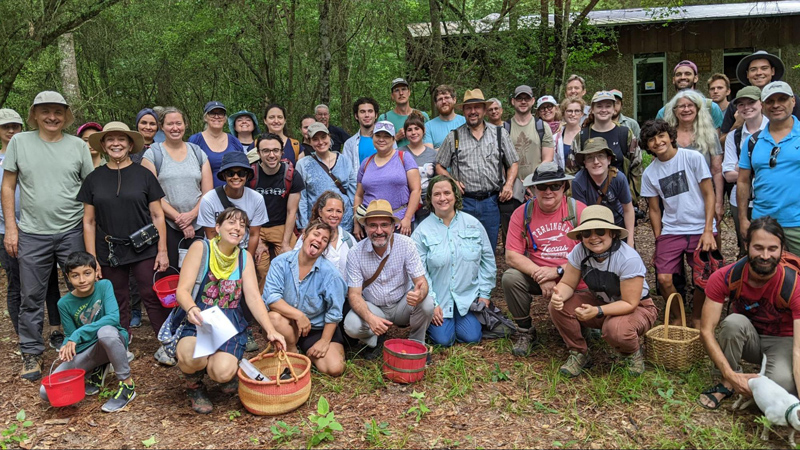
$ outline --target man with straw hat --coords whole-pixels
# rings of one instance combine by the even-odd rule
[[[500,224],[500,213],[498,203],[512,199],[514,183],[517,177],[519,158],[507,131],[502,127],[487,126],[484,120],[487,108],[492,102],[486,100],[480,89],[465,91],[464,102],[455,106],[462,109],[466,118],[466,124],[459,126],[448,135],[437,152],[436,173],[454,178],[463,196],[463,211],[477,218],[486,230],[494,250],[496,246]]]
[[[348,298],[352,309],[344,318],[344,328],[347,335],[362,342],[369,348],[366,359],[374,359],[381,355],[386,333],[391,325],[410,326],[409,339],[424,342],[426,332],[433,318],[434,302],[428,291],[428,286],[425,276],[425,270],[415,244],[411,238],[394,232],[395,226],[399,219],[395,217],[388,201],[380,199],[370,202],[364,215],[359,220],[368,237],[349,250],[347,261]]]
[[[581,333],[581,328],[602,329],[602,338],[615,350],[629,359],[629,372],[636,377],[645,371],[644,351],[640,344],[640,338],[653,327],[659,313],[649,294],[649,287],[645,279],[647,270],[638,252],[625,242],[629,231],[614,224],[615,218],[610,209],[602,205],[590,205],[581,214],[581,225],[567,233],[567,237],[581,242],[570,252],[564,276],[555,288],[549,306],[550,317],[569,350],[570,356],[559,371],[566,376],[575,377],[592,364],[586,340]],[[585,282],[592,295],[572,295],[579,282]]]
[[[46,288],[55,259],[63,268],[68,254],[84,249],[82,226],[83,206],[76,198],[82,182],[94,168],[89,148],[80,138],[62,132],[74,123],[74,116],[63,95],[52,91],[43,91],[36,96],[29,111],[27,122],[31,131],[20,133],[10,142],[3,165],[2,204],[6,229],[4,244],[9,255],[19,259],[21,283],[21,303],[19,321],[20,350],[23,357],[22,377],[32,381],[40,378],[44,342],[42,334]],[[15,190],[18,183],[20,187],[20,202],[21,218],[17,226],[14,212],[16,207]]]
[[[546,301],[550,300],[554,288],[563,275],[567,264],[567,256],[578,243],[567,235],[578,223],[585,205],[566,196],[565,192],[568,188],[568,181],[574,179],[554,162],[543,162],[524,182],[525,187],[534,187],[535,198],[528,201],[516,210],[510,219],[508,237],[506,244],[506,261],[509,267],[502,276],[502,285],[508,307],[518,327],[524,331],[518,332],[513,347],[513,353],[518,356],[529,355],[536,338],[536,331],[530,316],[532,295],[541,295]],[[586,291],[577,291],[575,295],[590,298],[591,294]],[[578,289],[586,289],[585,284],[581,283]]]

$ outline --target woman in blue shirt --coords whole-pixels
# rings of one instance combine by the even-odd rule
[[[470,306],[476,299],[488,306],[491,293],[496,284],[496,263],[488,236],[482,224],[471,215],[461,212],[462,200],[460,192],[451,177],[437,176],[430,180],[426,194],[426,205],[433,213],[418,226],[412,235],[426,271],[426,276],[435,304],[432,322],[428,330],[428,335],[433,344],[450,347],[454,342],[477,343],[482,339],[481,324],[470,310]]]
[[[288,351],[296,352],[299,347],[311,360],[318,371],[333,376],[340,376],[344,370],[344,337],[338,324],[342,319],[342,308],[347,288],[344,281],[336,268],[322,256],[328,245],[332,229],[329,225],[320,221],[314,221],[304,229],[302,248],[280,255],[272,262],[267,276],[263,299],[270,310],[269,317],[276,330],[285,336]]]
[[[244,153],[244,148],[238,139],[232,135],[224,132],[224,126],[227,121],[227,114],[225,106],[221,103],[217,101],[210,101],[205,105],[203,119],[206,124],[206,128],[202,132],[194,134],[189,138],[188,142],[199,146],[206,154],[212,170],[213,187],[223,186],[225,182],[217,177],[217,173],[219,172],[224,154],[232,152],[240,152]]]

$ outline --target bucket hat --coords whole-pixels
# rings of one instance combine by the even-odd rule
[[[586,207],[581,213],[580,225],[567,233],[567,238],[578,241],[581,231],[598,229],[615,230],[620,231],[620,239],[623,240],[627,238],[628,234],[627,230],[614,224],[613,212],[608,207],[601,205],[592,205]]]
[[[526,177],[523,183],[525,187],[528,187],[536,185],[561,181],[568,181],[573,179],[574,177],[565,173],[563,169],[559,167],[556,162],[542,162],[535,170],[534,172]]]
[[[225,182],[224,172],[229,169],[236,168],[245,168],[249,173],[248,180],[252,178],[254,174],[254,172],[245,153],[241,152],[230,152],[224,154],[220,168],[217,174],[217,178]]]
[[[584,161],[584,156],[590,154],[605,150],[609,156],[609,160],[612,164],[615,159],[615,155],[612,149],[608,145],[606,139],[598,137],[588,139],[580,150],[575,152],[575,160],[578,166],[579,167],[583,167]]]
[[[29,129],[34,130],[38,129],[38,125],[35,120],[34,113],[35,106],[46,104],[58,104],[66,107],[66,112],[64,128],[71,126],[75,120],[74,115],[65,98],[60,93],[53,91],[43,91],[37,94],[29,110],[27,121]]]
[[[24,125],[23,121],[21,117],[17,112],[12,109],[6,108],[2,108],[4,109],[0,109],[0,126],[8,124],[15,124]]]
[[[138,153],[144,149],[144,140],[141,134],[135,131],[131,131],[127,124],[122,122],[114,121],[106,124],[100,132],[94,134],[89,137],[89,145],[93,148],[105,153],[106,152],[101,143],[103,138],[110,132],[121,132],[127,135],[131,139],[133,140],[133,145],[130,151],[130,154]]]
[[[246,116],[250,118],[254,125],[253,136],[256,137],[261,134],[260,128],[255,114],[246,110],[242,110],[233,114],[228,117],[228,125],[230,132],[233,136],[238,138],[238,134],[235,130],[235,123],[238,118],[242,116]]]

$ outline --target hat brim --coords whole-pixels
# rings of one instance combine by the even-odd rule
[[[10,118],[12,119],[0,119],[0,126],[1,126],[9,124],[18,124],[22,127],[24,125],[21,119],[16,119]]]
[[[225,166],[220,168],[217,174],[217,178],[221,181],[225,181],[224,172],[229,169],[236,168],[242,168],[248,170],[249,174],[247,178],[248,181],[253,178],[254,174],[252,166],[236,163]]]
[[[460,110],[466,105],[478,104],[482,104],[487,108],[495,101],[481,100],[476,100],[474,101],[469,101],[463,102],[459,104],[456,104],[455,107],[456,108]]]
[[[574,179],[574,177],[570,175],[564,175],[563,177],[552,179],[533,181],[534,173],[527,176],[523,182],[523,187],[529,187],[534,186],[538,184],[546,184],[558,182],[563,181],[570,181]]]
[[[38,104],[35,104],[30,107],[28,116],[26,121],[28,126],[29,130],[38,130],[38,125],[36,121],[35,122],[34,110],[36,106],[48,104],[56,104],[60,105],[65,106],[66,110],[65,121],[63,128],[67,128],[73,125],[75,121],[74,115],[69,105],[61,103],[42,103]]]
[[[133,154],[141,152],[144,147],[144,140],[141,134],[135,131],[117,130],[106,130],[104,131],[100,131],[91,135],[88,140],[90,146],[96,149],[103,154],[107,154],[102,145],[102,140],[105,135],[112,132],[120,132],[125,134],[133,141],[132,148],[128,154]]]
[[[400,220],[390,212],[384,211],[372,211],[367,213],[362,217],[357,218],[359,222],[362,226],[366,225],[366,220],[370,218],[388,218],[392,219],[394,224],[400,223]]]
[[[750,86],[751,84],[747,77],[747,73],[751,62],[758,59],[765,59],[769,61],[775,70],[775,73],[771,81],[778,81],[782,80],[785,70],[785,66],[781,59],[774,55],[766,53],[768,54],[754,54],[743,57],[738,64],[736,70],[736,74],[739,81],[745,86]]]
[[[235,121],[240,117],[244,116],[249,117],[252,121],[254,125],[254,129],[252,133],[253,137],[257,137],[261,134],[257,119],[254,113],[250,112],[238,112],[228,116],[228,126],[231,134],[238,139],[238,134],[235,130]]]
[[[574,240],[579,240],[579,235],[581,231],[598,229],[615,230],[620,231],[620,239],[623,240],[628,237],[628,231],[625,229],[614,224],[612,224],[602,220],[590,220],[567,232],[567,238]]]
[[[609,156],[609,161],[612,165],[615,161],[616,157],[613,151],[609,148],[602,148],[604,149],[595,150],[588,152],[583,150],[575,152],[575,161],[579,168],[582,168],[584,164],[585,155],[587,155],[601,151],[605,151]]]
[[[761,99],[759,96],[758,98],[749,96],[741,96],[743,97],[736,98],[730,102],[735,106],[736,106],[740,100],[747,99],[749,99],[755,101],[761,101]]]

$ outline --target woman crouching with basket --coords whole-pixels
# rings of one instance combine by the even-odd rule
[[[560,373],[572,377],[580,375],[581,371],[591,365],[587,344],[581,333],[581,327],[602,329],[602,338],[619,353],[627,356],[630,361],[629,372],[634,375],[641,375],[645,369],[643,349],[640,345],[640,338],[654,325],[658,312],[649,294],[649,288],[645,280],[646,268],[638,252],[624,242],[628,234],[626,230],[615,225],[612,211],[603,205],[591,205],[582,212],[580,225],[566,234],[571,239],[580,240],[581,244],[575,247],[568,256],[569,263],[561,280],[555,288],[549,306],[550,316],[571,354],[565,364],[560,367]],[[596,297],[588,304],[582,302],[581,298],[573,297],[574,289],[582,279]]]
[[[283,336],[276,332],[269,319],[267,311],[259,294],[254,262],[250,253],[240,251],[239,244],[245,236],[249,223],[246,212],[234,207],[228,207],[218,216],[215,225],[217,236],[209,241],[199,241],[192,244],[184,261],[176,293],[178,303],[186,312],[187,322],[180,334],[177,350],[178,366],[187,379],[187,393],[191,400],[192,408],[196,413],[209,414],[213,408],[203,384],[203,376],[206,371],[212,380],[222,384],[221,391],[226,394],[234,394],[238,391],[237,365],[244,353],[247,340],[246,329],[247,323],[243,316],[242,296],[258,322],[265,331],[265,337],[279,348],[286,348]],[[193,357],[196,343],[197,329],[203,322],[201,312],[217,305],[239,332],[210,355],[197,358]],[[193,299],[193,289],[198,279],[202,279]]]
[[[305,353],[320,372],[333,376],[340,376],[344,370],[344,336],[338,324],[342,319],[342,309],[347,287],[337,268],[322,256],[328,246],[332,231],[331,226],[321,221],[313,221],[304,229],[301,248],[278,256],[271,264],[266,280],[264,299],[270,310],[269,316],[275,328],[286,337],[288,352],[296,352],[298,347]]]

